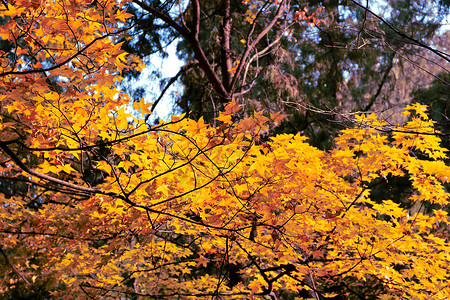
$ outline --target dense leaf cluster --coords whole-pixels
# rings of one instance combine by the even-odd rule
[[[280,99],[299,104],[299,74],[285,71],[307,57],[284,56],[282,44],[296,37],[286,28],[299,28],[304,20],[311,29],[322,24],[320,13],[329,17],[338,10],[336,3],[308,14],[300,3],[283,1],[223,1],[219,15],[213,13],[215,3],[192,1],[186,6],[170,1],[18,1],[2,1],[0,72],[0,240],[0,297],[14,299],[107,299],[186,298],[261,299],[329,298],[336,299],[407,299],[450,298],[449,275],[450,252],[447,184],[450,175],[445,148],[441,146],[441,138],[448,135],[427,114],[427,107],[419,103],[408,105],[396,124],[372,113],[348,114],[352,127],[341,129],[327,152],[311,145],[303,133],[270,135],[279,124],[290,118],[282,112],[250,110],[276,93]],[[208,96],[214,109],[210,116],[201,109],[153,124],[148,121],[155,105],[144,100],[136,101],[119,87],[128,74],[137,74],[144,66],[141,57],[156,50],[165,38],[151,37],[137,55],[128,53],[142,37],[130,38],[150,30],[167,34],[168,28],[184,39],[188,64],[179,75],[185,80],[206,77],[198,100],[201,107]],[[326,74],[313,71],[308,85],[317,91],[317,101],[335,103],[324,96],[327,89],[337,91],[333,84],[347,80],[337,64]],[[206,22],[212,29],[218,21],[218,39],[205,46],[206,34],[199,27]],[[434,90],[442,87],[438,84],[418,96],[431,95],[431,106],[445,111]],[[227,40],[236,19],[248,35]],[[407,188],[399,192],[390,190],[399,181]],[[294,116],[307,121],[307,110]],[[314,107],[316,115],[324,114],[324,107]],[[281,58],[272,65],[266,56]],[[330,109],[328,116],[345,116]],[[252,82],[265,85],[265,90],[254,87]],[[224,50],[216,62],[214,52]]]

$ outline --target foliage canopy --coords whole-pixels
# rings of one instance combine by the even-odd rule
[[[450,171],[444,162],[446,150],[440,146],[440,134],[426,114],[426,107],[418,104],[408,106],[405,115],[409,121],[395,126],[380,120],[373,114],[358,115],[355,127],[341,131],[333,150],[323,151],[309,145],[301,134],[280,134],[264,142],[261,137],[270,124],[280,122],[285,116],[279,113],[254,112],[248,118],[235,118],[242,107],[234,100],[229,101],[217,115],[214,125],[182,115],[158,124],[148,124],[146,116],[151,114],[152,103],[133,102],[126,93],[115,88],[126,70],[138,70],[144,67],[139,57],[127,53],[120,46],[130,25],[124,1],[17,1],[13,3],[3,2],[2,12],[7,22],[0,29],[0,37],[10,45],[0,55],[1,122],[0,126],[1,180],[8,185],[0,196],[1,271],[0,292],[5,297],[16,297],[68,299],[82,297],[93,299],[112,298],[186,298],[201,297],[234,298],[363,298],[366,290],[382,299],[450,299],[449,275],[450,251],[447,214],[448,196],[444,184],[449,182]],[[414,213],[401,206],[396,199],[373,199],[370,192],[379,185],[387,185],[396,178],[406,178],[412,186],[405,193],[409,203],[421,207]],[[271,6],[284,5],[282,1],[271,1]]]

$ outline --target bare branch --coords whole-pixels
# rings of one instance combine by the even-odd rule
[[[415,39],[408,35],[395,28],[395,27],[383,18],[369,9],[369,8],[362,5],[356,1],[354,0],[350,0],[359,7],[363,9],[371,14],[376,18],[388,26],[390,29],[403,38],[411,42],[411,43],[429,50],[434,53],[448,62],[450,62],[450,55],[448,54],[433,48],[416,39]]]
[[[230,41],[231,27],[230,4],[230,0],[223,0],[222,7],[224,14],[222,22],[221,31],[221,64],[222,76],[225,88],[230,92],[230,79],[231,81],[229,69],[231,69],[230,54]]]
[[[286,0],[283,0],[279,5],[278,9],[276,14],[269,24],[262,30],[251,44],[247,45],[246,49],[242,55],[236,72],[232,80],[230,88],[230,93],[233,93],[239,77],[246,63],[245,63],[251,51],[259,42],[273,27],[282,16],[285,10],[286,6]]]
[[[213,69],[212,65],[207,58],[195,34],[195,30],[192,31],[185,27],[180,26],[177,22],[167,15],[146,4],[139,0],[133,0],[134,4],[135,3],[148,12],[161,20],[181,34],[192,47],[195,57],[198,61],[201,68],[205,73],[208,79],[211,83],[214,89],[219,95],[224,103],[231,99],[228,92],[223,85],[222,81],[219,78]]]
[[[198,36],[200,29],[200,5],[199,0],[194,0],[192,1],[193,11],[193,27],[194,25],[193,34],[195,39],[198,40]]]
[[[155,101],[151,107],[151,111],[153,112],[160,101],[168,90],[172,85],[172,84],[176,82],[180,76],[188,70],[196,65],[195,63],[189,63],[185,65],[184,65],[175,76],[172,77],[164,88],[163,90],[156,101]],[[151,115],[147,115],[145,118],[145,121],[147,121],[150,116]]]

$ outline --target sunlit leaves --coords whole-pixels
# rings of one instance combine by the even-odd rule
[[[141,64],[121,51],[116,37],[129,14],[112,1],[55,2],[54,7],[45,2],[16,1],[13,12],[26,18],[23,23],[13,19],[0,33],[21,46],[19,61],[2,64],[2,108],[1,145],[3,151],[2,176],[12,181],[22,181],[27,189],[17,197],[0,197],[0,235],[12,265],[7,265],[7,282],[16,283],[28,277],[33,283],[48,280],[47,287],[54,296],[98,297],[131,295],[159,298],[219,295],[223,298],[265,297],[269,294],[296,293],[302,290],[321,291],[335,278],[366,281],[375,277],[390,295],[411,299],[430,296],[438,290],[439,297],[448,298],[449,241],[446,234],[448,193],[444,185],[449,179],[450,171],[444,162],[445,152],[423,105],[410,106],[409,122],[395,127],[378,120],[375,114],[356,116],[354,128],[343,130],[335,142],[336,148],[326,153],[310,146],[305,136],[283,134],[268,139],[264,136],[270,122],[280,122],[284,115],[255,112],[245,120],[237,117],[241,108],[234,100],[216,117],[217,127],[179,115],[151,127],[144,117],[151,113],[152,104],[143,100],[133,103],[129,97],[114,87],[122,69]],[[406,178],[411,184],[402,199],[372,199],[372,191],[377,185],[388,184],[394,178]],[[27,25],[26,44],[19,43],[18,33]],[[407,200],[419,209],[414,210],[403,207],[400,200]],[[58,66],[47,71],[35,70],[40,67]],[[433,204],[429,213],[422,207]],[[25,62],[28,54],[36,61]],[[2,282],[2,292],[10,288]],[[322,297],[332,297],[333,293],[323,293]],[[34,258],[36,263],[24,263]]]

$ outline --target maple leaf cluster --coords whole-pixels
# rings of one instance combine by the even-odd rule
[[[151,103],[135,103],[115,86],[125,68],[143,68],[142,61],[124,52],[119,41],[126,30],[128,15],[123,8],[124,3],[108,1],[17,1],[1,9],[8,22],[0,30],[0,37],[14,45],[14,50],[0,54],[1,121],[0,126],[1,180],[22,183],[14,195],[0,195],[0,252],[4,278],[0,280],[0,293],[7,293],[19,285],[35,291],[44,286],[48,294],[56,298],[137,296],[160,298],[178,298],[218,296],[225,298],[249,298],[281,293],[299,294],[306,290],[324,297],[333,297],[333,293],[321,293],[318,285],[327,286],[337,279],[381,285],[380,297],[395,297],[407,299],[450,298],[449,279],[450,247],[446,231],[449,221],[445,207],[449,202],[444,184],[449,182],[450,170],[445,164],[446,153],[422,105],[409,106],[410,121],[392,131],[373,115],[360,115],[356,127],[342,131],[333,150],[326,152],[310,146],[303,135],[278,135],[263,143],[260,136],[269,124],[283,120],[284,115],[255,112],[252,117],[235,121],[241,107],[232,100],[216,118],[217,126],[179,116],[155,125],[148,124],[143,116],[151,112]],[[410,201],[420,206],[432,204],[431,212],[420,209],[413,213],[398,204],[397,199],[373,200],[371,190],[394,178],[406,178],[411,182]],[[131,107],[140,114],[129,113]]]

